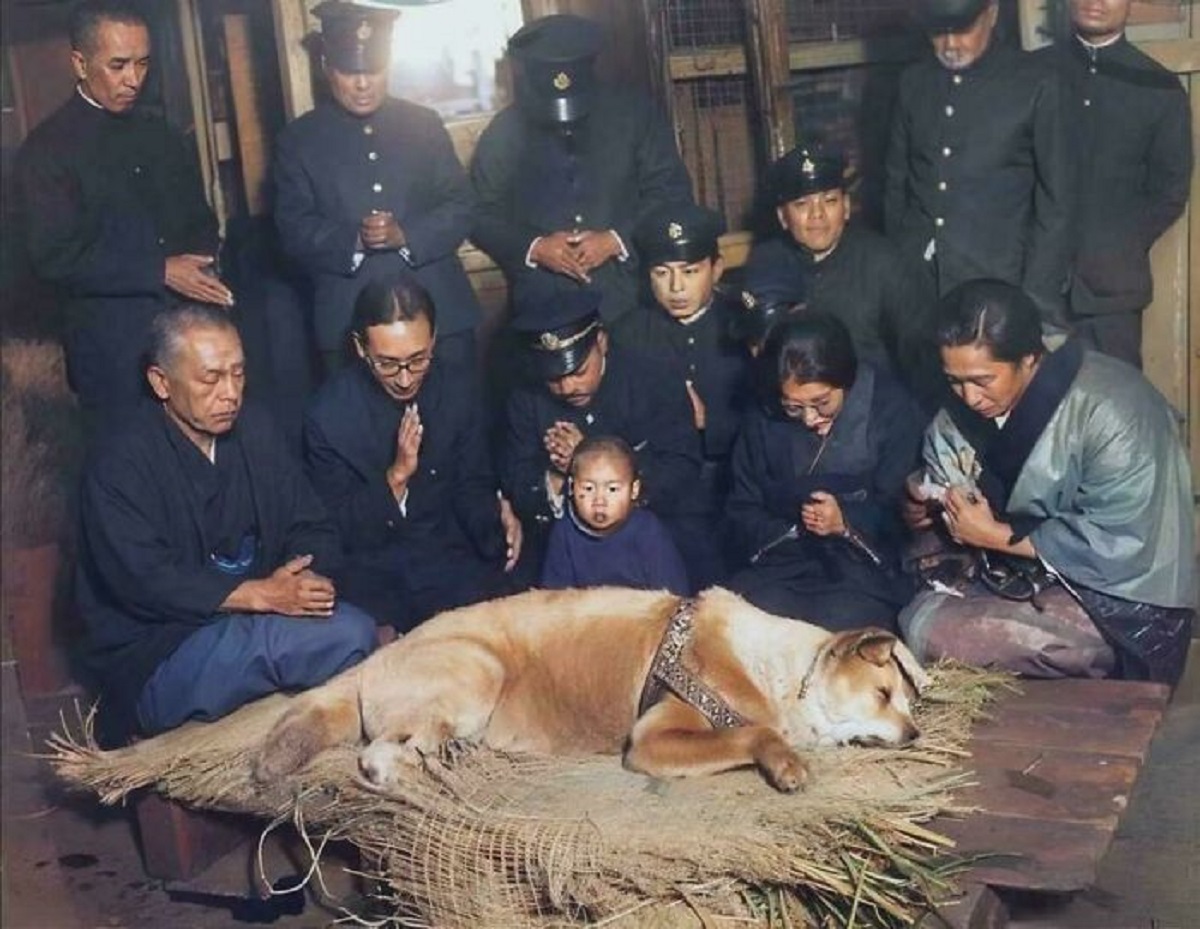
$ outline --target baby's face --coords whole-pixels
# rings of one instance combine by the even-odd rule
[[[575,465],[572,476],[572,501],[579,520],[598,534],[605,535],[615,531],[628,519],[640,491],[640,483],[634,479],[632,471],[622,459],[607,454],[588,455]]]

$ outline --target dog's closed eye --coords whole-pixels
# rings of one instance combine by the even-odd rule
[[[877,693],[880,698],[881,702],[885,704],[890,702],[892,698],[892,689],[886,686],[877,688]]]

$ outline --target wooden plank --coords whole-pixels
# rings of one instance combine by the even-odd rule
[[[1120,714],[1129,709],[1152,709],[1165,710],[1170,698],[1170,688],[1163,684],[1135,681],[1067,679],[1052,680],[1023,680],[1018,683],[1019,692],[1005,697],[1001,705],[1039,706],[1046,705],[1088,706],[1113,714]]]
[[[1167,68],[1177,74],[1183,74],[1200,72],[1200,38],[1179,38],[1175,39],[1166,39],[1146,40],[1135,43],[1138,48]]]
[[[795,131],[793,105],[788,85],[790,70],[786,22],[787,18],[783,0],[746,0],[745,5],[748,62],[758,125],[762,133],[762,150],[768,162],[775,161],[795,144]]]
[[[1161,717],[1161,711],[1149,709],[1133,709],[1123,715],[1095,711],[1088,707],[1038,706],[1027,707],[1014,704],[1001,704],[992,719],[981,724],[974,733],[973,742],[1014,743],[1041,749],[1090,752],[1143,759],[1151,739]]]
[[[303,43],[306,36],[317,28],[316,20],[308,12],[309,3],[304,0],[270,0],[275,30],[276,46],[280,70],[280,78],[287,120],[290,121],[314,108],[311,56]]]
[[[938,818],[933,821],[932,828],[956,841],[955,853],[965,855],[987,854],[996,856],[981,862],[970,870],[971,879],[1002,889],[1016,889],[1064,893],[1077,891],[1093,884],[1099,862],[1111,843],[1112,830],[1088,823],[1056,822],[981,813],[965,819]]]
[[[1005,903],[993,889],[982,883],[971,882],[964,887],[962,893],[957,899],[940,904],[935,912],[919,922],[926,929],[1005,929],[1008,925],[1008,913]]]
[[[788,45],[788,62],[790,71],[799,72],[866,65],[873,63],[913,61],[923,47],[908,37],[871,39],[872,40],[854,39],[832,42],[795,42]],[[668,74],[673,81],[685,81],[708,77],[745,74],[747,70],[745,50],[739,45],[725,45],[672,53],[667,60]]]
[[[1080,822],[1115,829],[1119,818],[1125,810],[1140,768],[1139,760],[1125,756],[1045,749],[1040,747],[978,741],[972,744],[969,765],[977,784],[961,793],[961,802],[983,808],[990,814],[1036,819],[1049,822]]]
[[[270,156],[269,145],[260,104],[260,95],[254,67],[252,40],[250,32],[250,17],[246,14],[227,14],[222,17],[243,188],[248,214],[253,217],[263,215],[267,210],[266,181]]]
[[[1188,356],[1188,395],[1190,408],[1187,412],[1193,480],[1194,488],[1200,488],[1200,199],[1200,157],[1194,160],[1191,184],[1194,205],[1188,207],[1189,251],[1189,297],[1189,324],[1188,343],[1191,350]],[[1189,79],[1192,124],[1194,133],[1200,124],[1200,76],[1192,74]],[[1197,510],[1197,524],[1200,525],[1200,506]]]

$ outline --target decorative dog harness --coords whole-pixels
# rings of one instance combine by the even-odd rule
[[[746,725],[747,720],[736,711],[717,693],[701,681],[684,665],[683,654],[693,637],[696,600],[692,598],[681,598],[666,628],[655,654],[639,701],[638,712],[639,717],[669,692],[701,713],[714,728],[731,728]]]

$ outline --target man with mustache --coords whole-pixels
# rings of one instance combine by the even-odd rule
[[[593,289],[561,292],[531,284],[516,293],[513,326],[533,381],[514,390],[508,400],[501,484],[525,527],[526,546],[535,548],[534,561],[539,561],[550,526],[564,514],[565,487],[573,452],[585,436],[605,434],[622,438],[636,453],[643,502],[663,519],[678,539],[688,518],[700,475],[701,450],[685,385],[672,378],[668,367],[611,344],[599,314],[601,296]]]
[[[86,634],[82,659],[100,687],[100,732],[103,742],[116,745],[132,734],[152,735],[194,719],[215,719],[266,693],[312,687],[370,654],[375,642],[374,620],[340,598],[329,578],[340,558],[336,531],[322,504],[268,418],[244,403],[245,361],[237,331],[222,309],[186,304],[162,313],[153,321],[146,378],[153,396],[102,443],[84,475],[80,501],[80,534],[76,592]]]
[[[287,126],[278,138],[274,165],[275,219],[284,252],[313,279],[314,289],[314,329],[327,376],[347,363],[347,330],[358,293],[369,282],[410,274],[429,292],[439,312],[439,361],[473,374],[476,364],[474,328],[480,316],[479,304],[456,253],[470,227],[473,202],[469,184],[439,115],[430,109],[388,95],[388,69],[396,11],[329,0],[312,10],[321,21],[320,45],[322,68],[332,98]]]
[[[27,253],[37,276],[53,285],[62,297],[66,320],[65,344],[69,378],[91,427],[136,404],[145,391],[140,364],[151,322],[159,312],[183,299],[230,307],[234,296],[214,273],[219,237],[216,219],[205,199],[195,148],[175,129],[139,106],[151,62],[151,41],[146,21],[134,6],[120,0],[88,0],[73,11],[70,22],[71,62],[77,82],[70,99],[31,133],[18,154],[14,177]]]
[[[935,54],[910,66],[901,76],[886,165],[885,219],[887,232],[913,267],[923,269],[940,297],[964,281],[980,278],[999,279],[1023,288],[1037,303],[1046,335],[1062,334],[1067,326],[1065,295],[1068,282],[1073,188],[1059,84],[1053,70],[1029,54],[1007,44],[997,28],[998,0],[919,0],[919,14]]]
[[[1178,77],[1132,45],[1124,35],[1132,0],[1069,0],[1072,34],[1039,53],[1058,68],[1064,86],[1064,112],[1072,146],[1071,158],[1079,194],[1078,236],[1070,296],[1070,312],[1075,333],[1090,347],[1141,367],[1142,312],[1154,296],[1148,250],[1178,217],[1187,203],[1193,156],[1191,109]]]

